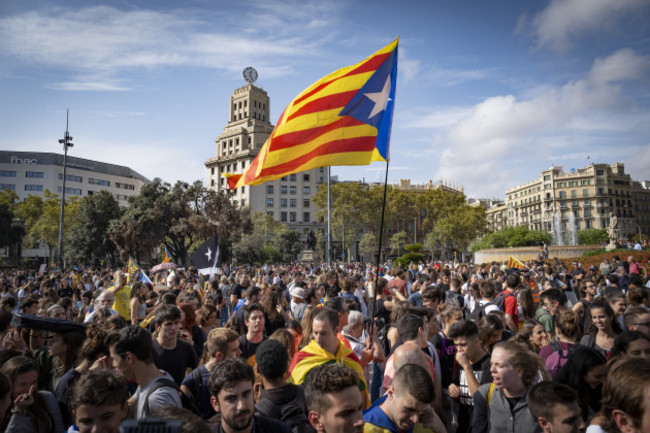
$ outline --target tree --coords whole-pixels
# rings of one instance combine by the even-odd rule
[[[23,227],[17,219],[15,214],[18,197],[15,192],[7,189],[0,190],[0,246],[10,246],[19,242],[23,236],[25,232]]]
[[[524,246],[536,246],[542,241],[547,244],[551,244],[551,234],[545,231],[540,230],[536,231],[530,230],[527,225],[512,227],[507,227],[500,231],[487,234],[472,246],[472,250],[475,251],[482,249]]]
[[[396,233],[391,236],[389,242],[389,248],[392,255],[399,255],[404,247],[406,242],[407,234],[403,231]]]
[[[60,218],[60,212],[61,200],[58,195],[53,193],[46,189],[41,197],[33,195],[29,196],[21,203],[16,206],[16,215],[24,221],[26,234],[26,245],[31,246],[35,246],[40,243],[44,244],[48,250],[49,259],[52,260],[54,249],[58,248],[59,244]],[[79,197],[73,196],[66,200],[64,220],[64,228],[63,235],[65,243],[69,238],[72,228],[76,225],[79,207]]]
[[[578,239],[578,243],[581,245],[601,245],[604,241],[606,244],[609,240],[608,234],[606,229],[585,229],[577,231]]]
[[[365,257],[370,257],[370,258],[374,257],[377,253],[377,236],[373,233],[369,232],[364,234],[361,239],[359,243],[359,250],[361,254]]]
[[[432,232],[434,237],[449,251],[454,249],[463,252],[467,251],[470,243],[485,233],[485,209],[482,207],[473,207],[463,204],[453,212],[440,218],[436,223]]]
[[[286,224],[276,221],[269,215],[262,212],[256,212],[252,217],[252,232],[242,237],[233,247],[233,254],[239,263],[260,264],[266,262],[270,262],[289,261],[294,260],[302,248],[300,231],[290,230]]]
[[[221,193],[205,188],[200,180],[190,184],[179,181],[173,186],[157,178],[152,182],[145,185],[137,196],[129,198],[129,205],[120,219],[112,222],[109,229],[109,236],[123,255],[133,255],[137,260],[150,255],[153,249],[163,244],[167,247],[174,260],[182,265],[187,263],[188,255],[214,233],[218,235],[223,261],[228,258],[231,244],[251,230],[250,213],[248,209],[235,206],[228,193]]]
[[[99,259],[108,258],[113,265],[115,265],[116,245],[108,238],[108,230],[112,220],[118,220],[122,212],[117,200],[107,190],[84,197],[79,204],[78,224],[71,229],[69,255],[77,263],[88,262],[94,258]]]
[[[282,255],[283,261],[288,262],[296,260],[298,253],[302,250],[301,235],[300,231],[294,230],[288,230],[280,235],[279,244],[279,251]]]

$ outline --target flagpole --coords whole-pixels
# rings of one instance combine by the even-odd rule
[[[371,330],[370,334],[371,344],[373,338],[376,307],[376,301],[378,290],[379,269],[380,263],[383,238],[383,233],[384,219],[387,195],[388,167],[389,169],[389,159],[387,159],[386,164],[383,198],[379,231],[378,244],[378,251],[376,259],[376,267],[375,280],[373,290],[373,303],[371,319]]]
[[[327,231],[326,250],[326,254],[327,258],[326,261],[328,268],[331,264],[331,244],[332,236],[331,234],[332,230],[332,226],[331,215],[332,217],[331,208],[331,180],[330,182],[331,174],[331,168],[329,165],[327,168],[327,210],[328,214],[327,221]]]

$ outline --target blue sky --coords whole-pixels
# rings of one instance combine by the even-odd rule
[[[2,0],[0,7],[0,149],[62,152],[58,141],[65,129],[65,109],[70,108],[70,132],[75,140],[71,155],[129,166],[149,178],[160,177],[168,181],[205,179],[204,161],[216,154],[215,140],[226,124],[229,97],[234,89],[244,84],[240,71],[251,65],[259,71],[257,84],[271,96],[271,120],[275,122],[286,105],[304,88],[335,69],[356,63],[400,36],[397,92],[391,144],[390,183],[406,177],[417,183],[443,180],[464,187],[469,197],[504,198],[505,189],[536,178],[542,169],[561,164],[566,170],[593,162],[622,162],[636,180],[650,179],[650,3],[646,0],[588,0],[358,1],[241,1],[199,0],[190,1]],[[382,181],[385,164],[375,162],[372,166],[336,167],[332,170],[340,179]]]

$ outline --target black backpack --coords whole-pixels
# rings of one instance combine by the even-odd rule
[[[481,320],[480,319],[486,315],[485,310],[485,308],[491,305],[496,305],[489,301],[484,303],[476,302],[474,309],[472,311],[469,316],[469,319],[474,322],[477,323]]]
[[[267,416],[271,415],[270,418],[277,419],[285,423],[292,429],[293,433],[316,433],[309,420],[304,410],[301,408],[297,398],[283,405],[278,405],[274,403],[268,398],[262,397],[255,403],[256,411]],[[297,393],[303,393],[302,389],[298,388]]]
[[[158,388],[169,387],[175,389],[179,394],[183,408],[189,410],[193,413],[200,416],[200,413],[192,398],[183,393],[178,386],[173,380],[163,377],[163,378],[156,380],[143,397],[145,401],[143,408],[144,415],[147,417],[151,415],[149,404],[149,398]]]
[[[510,296],[514,297],[514,294],[511,293],[505,294],[502,291],[500,294],[496,296],[493,300],[493,304],[497,306],[501,311],[505,311],[504,304],[505,306],[505,298]]]

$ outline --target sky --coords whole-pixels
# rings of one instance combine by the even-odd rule
[[[75,142],[68,155],[128,166],[150,179],[159,177],[169,182],[206,180],[205,160],[216,155],[215,140],[227,123],[230,94],[245,83],[240,72],[250,65],[260,73],[256,84],[271,97],[271,122],[275,122],[288,103],[307,86],[336,69],[359,62],[400,36],[398,74],[390,152],[389,183],[408,178],[414,183],[443,181],[461,187],[470,198],[505,198],[506,189],[538,178],[541,170],[560,164],[566,171],[596,163],[623,162],[634,180],[650,180],[650,1],[646,0],[410,0],[396,1],[326,0],[196,0],[180,1],[158,0],[0,0],[0,149],[63,153],[58,140],[65,134],[66,110],[70,110],[69,131]],[[342,180],[384,181],[385,162],[368,166],[334,167],[331,172]]]

